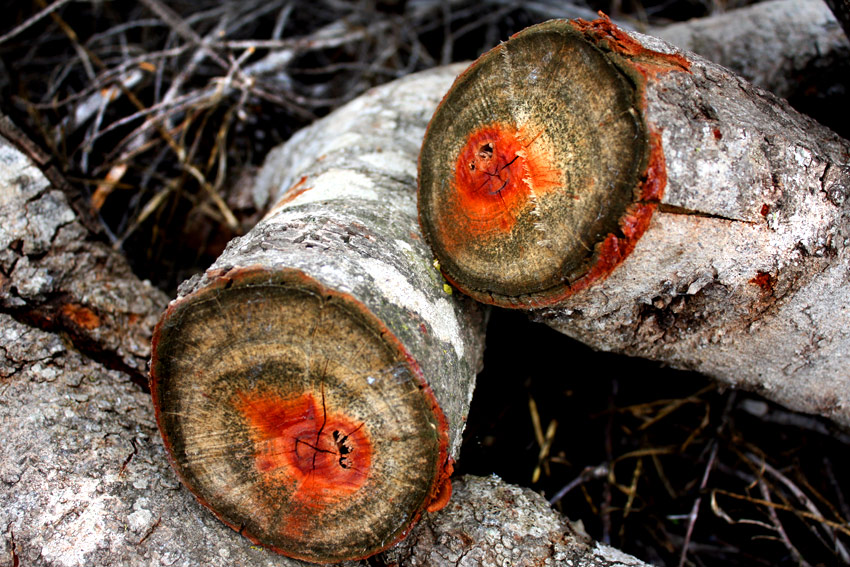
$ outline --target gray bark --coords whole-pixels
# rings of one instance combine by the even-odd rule
[[[572,525],[563,516],[551,509],[543,497],[529,489],[510,485],[493,476],[486,478],[467,476],[455,482],[455,497],[446,509],[436,514],[426,514],[417,528],[402,542],[386,554],[388,559],[410,567],[425,567],[450,564],[455,567],[529,567],[569,565],[580,567],[640,567],[646,564],[609,546],[593,541],[577,527]]]
[[[648,34],[664,39],[682,49],[696,53],[731,70],[756,85],[784,98],[791,96],[798,87],[798,77],[814,68],[827,69],[850,58],[850,43],[827,5],[821,0],[769,0],[721,14],[648,30]]]
[[[0,285],[0,309],[20,320],[28,321],[62,333],[80,349],[109,366],[122,369],[141,383],[146,383],[146,366],[150,351],[151,329],[156,320],[156,312],[164,306],[166,299],[162,292],[136,278],[121,255],[93,236],[70,205],[65,194],[53,185],[31,159],[0,136]]]
[[[845,426],[850,426],[850,292],[847,282],[850,270],[849,143],[774,97],[698,56],[687,55],[691,71],[660,74],[648,80],[646,120],[662,137],[668,182],[659,208],[633,253],[603,282],[571,297],[558,309],[538,312],[537,319],[598,349],[661,360],[677,367],[698,371],[736,386],[752,390],[793,409],[828,417]],[[670,44],[645,36],[635,36],[646,48],[667,53],[677,52]]]

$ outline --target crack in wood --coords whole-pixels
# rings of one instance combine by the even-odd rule
[[[669,204],[665,203],[658,203],[657,212],[676,215],[693,216],[703,218],[707,218],[732,222],[738,222],[753,225],[759,224],[758,222],[723,216],[723,215],[714,214]]]
[[[119,354],[106,348],[93,337],[86,336],[77,329],[64,321],[62,316],[56,316],[57,312],[53,306],[61,304],[64,294],[60,294],[37,306],[30,306],[19,308],[0,308],[0,313],[4,313],[10,316],[19,323],[67,338],[71,345],[80,353],[108,369],[120,371],[125,374],[146,393],[150,393],[147,373],[126,363]]]

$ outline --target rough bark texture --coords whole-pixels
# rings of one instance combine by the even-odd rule
[[[811,74],[814,69],[828,69],[850,57],[850,43],[827,5],[821,0],[771,0],[713,16],[651,29],[648,33],[726,67],[756,85],[786,99],[797,91],[800,75]]]
[[[156,320],[154,313],[165,304],[164,294],[136,278],[121,255],[93,236],[69,204],[65,194],[53,186],[31,159],[0,136],[0,293],[0,309],[20,320],[63,333],[79,349],[108,366],[119,368],[146,385],[146,366],[150,351],[150,328]],[[2,118],[5,130],[16,130],[6,119]],[[30,144],[30,154],[39,152]]]
[[[689,55],[690,71],[647,75],[645,116],[650,128],[660,133],[666,166],[667,186],[649,228],[625,262],[603,283],[570,297],[561,308],[537,313],[536,318],[597,348],[661,360],[678,367],[699,371],[737,386],[756,391],[791,408],[827,416],[848,427],[850,423],[850,351],[848,270],[850,266],[849,143],[774,97],[700,57]],[[647,49],[677,54],[669,44],[644,36],[635,36]]]
[[[181,286],[180,295],[163,318],[154,340],[152,387],[160,427],[182,480],[221,518],[256,542],[295,557],[324,562],[369,556],[398,540],[425,507],[448,495],[441,490],[457,452],[483,349],[483,313],[469,299],[450,295],[417,231],[413,167],[429,111],[459,69],[450,67],[393,83],[375,90],[293,137],[268,159],[259,178],[279,177],[272,188],[279,203],[249,234],[233,241],[204,275]],[[287,421],[304,414],[314,423]],[[269,421],[269,412],[279,412],[282,419]]]
[[[484,478],[467,476],[455,482],[456,496],[444,511],[434,514],[427,514],[414,532],[403,542],[386,554],[388,560],[408,567],[426,567],[444,565],[459,567],[533,567],[554,566],[593,567],[638,567],[646,564],[613,548],[591,540],[587,535],[578,531],[562,516],[551,509],[544,498],[529,489],[506,484],[497,477]]]
[[[180,485],[169,467],[155,424],[149,396],[139,386],[149,354],[152,328],[166,302],[164,294],[134,277],[122,256],[95,238],[82,224],[63,193],[51,184],[32,160],[4,139],[0,139],[0,302],[0,541],[0,565],[56,565],[67,566],[116,565],[166,565],[299,564],[249,546],[245,540],[206,514]]]

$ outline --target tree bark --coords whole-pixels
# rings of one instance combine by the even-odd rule
[[[19,320],[63,334],[79,349],[100,362],[128,373],[140,384],[147,384],[146,366],[150,351],[150,329],[156,318],[154,313],[166,303],[164,295],[149,284],[136,279],[122,256],[95,237],[88,227],[93,224],[72,208],[65,193],[58,188],[63,185],[54,168],[46,168],[51,180],[35,165],[49,161],[5,116],[0,116],[0,213],[0,308]],[[21,151],[7,141],[8,136],[24,143]]]
[[[800,76],[811,73],[813,68],[828,69],[850,58],[850,43],[827,5],[821,0],[769,0],[712,16],[650,29],[648,34],[662,39],[684,50],[692,52],[727,68],[756,85],[786,99],[798,92]]]
[[[847,305],[850,228],[847,197],[850,190],[849,143],[772,96],[698,56],[684,53],[657,39],[623,32],[604,19],[589,23],[562,24],[567,44],[590,46],[635,85],[637,97],[629,112],[639,115],[647,134],[631,137],[647,156],[638,183],[609,202],[585,204],[586,187],[608,184],[603,169],[592,175],[563,177],[549,204],[538,194],[503,213],[529,229],[524,241],[533,242],[533,230],[542,230],[542,243],[564,240],[569,245],[553,249],[556,259],[545,258],[548,279],[510,296],[501,288],[481,289],[482,276],[465,288],[456,258],[447,257],[453,227],[444,238],[435,228],[440,211],[427,200],[434,187],[450,188],[454,165],[466,143],[478,143],[469,129],[441,138],[440,108],[431,122],[420,162],[420,214],[425,232],[448,278],[480,300],[513,307],[537,308],[533,317],[596,348],[660,360],[758,392],[793,409],[828,416],[844,426],[850,425],[850,336]],[[523,48],[506,43],[503,57],[478,60],[493,62],[493,70],[467,71],[461,79],[486,81],[554,71],[546,65],[570,49],[555,42],[556,55],[521,59]],[[581,207],[591,220],[619,214],[618,227],[570,234],[559,208]],[[572,172],[571,154],[586,158],[604,137],[587,139],[587,134],[550,151],[559,158],[553,170]],[[464,99],[463,93],[490,92],[473,84],[446,96],[441,108],[451,108],[452,124],[461,122],[456,109],[477,105],[475,97]],[[551,115],[544,91],[539,111],[514,100],[516,127],[526,127],[525,119]],[[470,243],[466,252],[477,255],[476,274],[486,273],[487,254],[504,263],[500,241],[479,251]],[[525,173],[498,195],[505,202],[508,190],[534,192],[534,178]],[[536,269],[531,257],[515,254],[509,259],[525,273]],[[434,154],[445,148],[446,159],[428,162],[429,137],[436,129]],[[560,283],[551,274],[563,257]],[[498,90],[525,92],[520,82]],[[477,123],[488,123],[486,104]],[[587,257],[575,260],[575,249],[584,249]],[[595,96],[592,79],[584,96]],[[557,212],[551,221],[548,208]]]
[[[467,476],[455,482],[455,496],[446,509],[436,514],[427,514],[410,536],[386,554],[387,563],[413,567],[426,567],[444,565],[459,567],[500,567],[506,565],[513,567],[559,566],[642,567],[646,564],[611,547],[592,540],[569,523],[563,516],[551,509],[545,499],[531,490],[510,485],[493,476],[486,478]]]
[[[156,329],[152,362],[152,392],[162,434],[180,478],[216,515],[255,542],[294,557],[322,563],[370,556],[401,538],[425,508],[441,505],[451,490],[449,482],[483,350],[483,313],[470,300],[450,295],[417,231],[412,168],[429,111],[458,70],[450,67],[384,86],[293,137],[267,160],[261,178],[284,176],[272,185],[279,203],[249,234],[232,242],[204,276],[186,283]]]

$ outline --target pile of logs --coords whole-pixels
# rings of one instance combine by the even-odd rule
[[[10,564],[297,564],[301,561],[354,564],[383,551],[384,562],[406,565],[642,564],[579,533],[538,496],[495,479],[451,478],[483,353],[488,306],[526,310],[533,317],[596,348],[661,360],[754,391],[796,410],[819,414],[850,427],[850,207],[850,143],[719,65],[653,37],[626,32],[604,19],[549,22],[527,29],[473,63],[418,73],[375,89],[300,132],[269,155],[254,188],[257,203],[273,203],[266,217],[246,235],[233,241],[208,271],[184,283],[152,332],[153,321],[166,304],[161,293],[133,278],[122,258],[90,236],[84,217],[39,169],[37,151],[13,146],[14,128],[4,127],[2,183],[0,246],[2,421],[12,429],[2,446],[0,517]],[[152,406],[136,385],[149,354]],[[209,508],[230,530],[199,509],[197,502]]]

